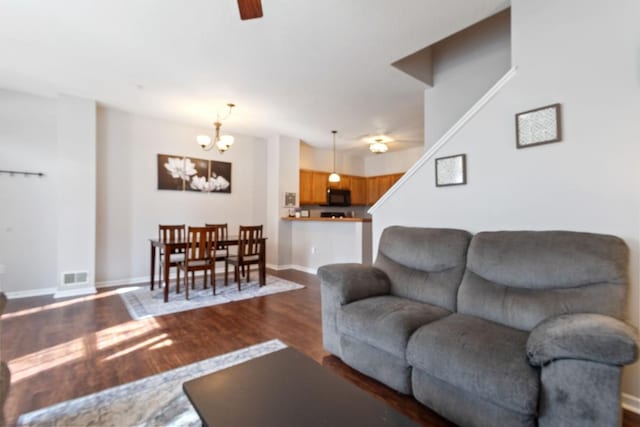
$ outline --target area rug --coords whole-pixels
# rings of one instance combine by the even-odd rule
[[[189,300],[186,300],[183,286],[181,286],[181,293],[175,294],[175,281],[172,280],[169,295],[169,303],[164,303],[164,288],[156,289],[152,291],[147,287],[129,287],[120,289],[120,295],[124,302],[131,317],[136,320],[195,309],[208,306],[222,304],[234,301],[242,300],[305,288],[305,286],[267,274],[265,286],[260,287],[256,280],[247,284],[244,280],[241,284],[241,291],[237,290],[236,282],[230,281],[228,287],[224,287],[224,280],[219,278],[216,282],[216,296],[212,294],[211,288],[203,289],[201,281],[196,280],[196,289],[190,289]]]
[[[266,342],[202,361],[83,397],[71,400],[21,415],[17,422],[17,426],[63,426],[67,427],[80,426],[201,426],[198,415],[192,407],[182,389],[182,384],[186,381],[233,366],[287,347],[279,339]]]

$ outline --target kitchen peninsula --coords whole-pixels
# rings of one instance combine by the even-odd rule
[[[371,264],[372,257],[371,218],[345,217],[305,217],[301,218],[289,217],[282,217],[282,221],[288,222],[291,230],[292,253],[291,251],[292,263],[297,269],[304,265],[304,270],[315,274],[318,267],[327,264],[339,262],[347,263],[349,262]]]

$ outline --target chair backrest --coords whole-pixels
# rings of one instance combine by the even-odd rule
[[[522,330],[530,330],[548,317],[569,313],[597,313],[623,319],[628,281],[628,247],[620,238],[608,235],[563,231],[501,231],[479,233],[474,236],[469,247],[466,270],[458,295],[458,311]]]
[[[238,255],[240,259],[248,256],[259,255],[261,251],[263,227],[261,224],[258,226],[239,226],[238,245]]]
[[[392,226],[384,230],[380,239],[378,254],[374,266],[387,274],[391,285],[390,294],[439,306],[451,311],[455,310],[458,289],[464,273],[467,249],[472,235],[465,230]]]
[[[186,261],[187,265],[192,261],[200,261],[215,258],[216,252],[217,241],[215,228],[211,227],[188,227],[187,242]]]
[[[227,240],[228,236],[228,226],[227,222],[222,224],[205,224],[205,227],[210,227],[215,228],[216,232],[216,239],[218,242],[222,241]],[[218,244],[218,249],[226,249],[227,245],[222,245]]]
[[[159,234],[158,238],[163,241],[172,242],[184,240],[185,236],[185,224],[181,225],[159,225]]]

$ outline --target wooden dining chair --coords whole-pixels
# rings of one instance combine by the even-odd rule
[[[229,248],[227,244],[221,243],[228,239],[228,223],[214,224],[210,224],[208,223],[204,226],[214,228],[216,231],[217,248],[215,259],[216,262],[220,261],[224,261],[225,271],[225,278],[228,271],[228,264],[226,263],[226,259],[229,255]]]
[[[191,272],[191,287],[195,289],[195,271],[204,271],[204,288],[207,289],[207,273],[210,272],[211,285],[213,289],[213,295],[215,295],[215,262],[217,246],[217,236],[214,227],[188,227],[187,238],[187,244],[184,261],[178,265],[177,278],[180,282],[180,272],[183,271],[185,275],[184,280],[186,299],[189,299],[189,285],[188,280],[189,272]]]
[[[261,277],[265,275],[265,261],[261,258],[264,251],[262,247],[264,243],[262,237],[263,225],[257,226],[240,226],[238,237],[238,251],[237,255],[229,255],[226,259],[226,265],[230,264],[234,265],[234,278],[237,283],[238,289],[240,292],[240,268],[247,267],[246,274],[248,284],[250,281],[250,267],[255,264],[259,264],[259,273]],[[225,287],[228,282],[227,273],[229,267],[225,267]]]
[[[185,239],[185,224],[180,225],[159,225],[159,233],[158,238],[163,241],[172,242],[181,241]],[[184,252],[181,250],[176,250],[169,254],[170,267],[177,267],[184,259]],[[162,287],[164,278],[163,275],[164,258],[165,254],[161,251],[160,256],[160,261],[158,265],[159,274],[161,287]],[[179,280],[176,287],[176,291],[179,291]]]

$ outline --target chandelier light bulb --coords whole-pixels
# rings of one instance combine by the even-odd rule
[[[197,139],[197,143],[203,148],[207,147],[210,143],[211,142],[211,138],[207,135],[198,135],[196,139]]]

